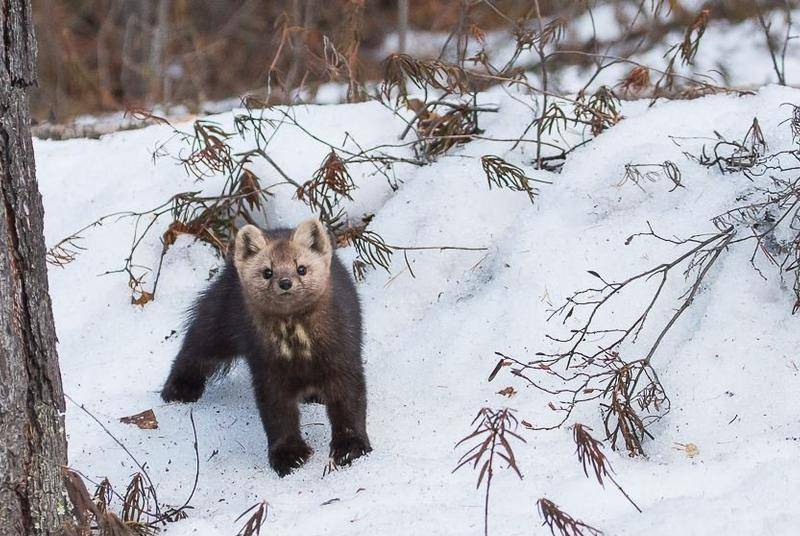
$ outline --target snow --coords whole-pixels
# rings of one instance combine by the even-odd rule
[[[588,89],[595,90],[603,85],[616,88],[637,63],[655,69],[666,70],[672,47],[684,40],[684,27],[670,31],[649,46],[644,46],[631,54],[632,43],[620,41],[631,21],[636,20],[636,30],[644,31],[653,24],[650,14],[636,16],[638,3],[634,4],[603,4],[568,21],[560,45],[561,50],[579,50],[609,56],[601,61],[607,66],[592,82]],[[700,40],[698,51],[691,64],[685,66],[679,57],[673,68],[678,75],[725,87],[740,88],[754,88],[778,82],[762,28],[756,18],[734,23],[715,16],[712,9],[710,22]],[[514,36],[508,30],[487,30],[484,44],[469,40],[467,58],[483,49],[492,64],[499,68],[513,55],[516,44]],[[587,79],[595,74],[596,65],[594,60],[584,67],[572,65],[550,69],[549,84],[558,94],[575,93],[583,89]],[[447,32],[408,31],[407,53],[415,57],[438,58],[449,36]],[[778,59],[789,85],[797,85],[800,71],[800,43],[792,37],[787,44],[785,58],[779,49]],[[526,79],[535,87],[541,87],[539,60],[534,49],[525,49],[515,64],[526,67]],[[786,32],[785,13],[774,11],[765,15],[770,28],[770,34],[781,48]],[[375,55],[378,60],[398,51],[399,39],[397,33],[389,33]],[[681,3],[688,13],[699,13],[703,2]],[[331,90],[327,87],[322,102],[331,102]],[[447,49],[444,60],[452,61],[453,50]],[[651,70],[650,75],[654,83],[660,76],[659,72]],[[800,10],[792,10],[791,17],[795,21],[800,17]],[[612,62],[617,55],[631,61]],[[662,10],[659,18],[663,20],[668,10]],[[597,48],[592,44],[595,39],[602,44]],[[575,61],[579,58],[573,55],[570,60]]]
[[[455,449],[480,407],[513,407],[519,419],[546,425],[559,418],[547,407],[552,398],[502,370],[490,384],[486,379],[497,361],[496,350],[525,361],[553,347],[544,334],[564,334],[559,320],[547,321],[549,310],[575,291],[596,283],[587,269],[615,281],[674,257],[675,247],[643,238],[625,246],[627,236],[646,230],[649,220],[661,234],[683,236],[713,231],[709,218],[735,205],[737,196],[754,188],[746,178],[703,167],[683,157],[683,150],[696,153],[715,133],[741,140],[756,114],[773,151],[794,147],[783,103],[800,101],[799,90],[768,86],[752,96],[711,96],[691,101],[623,103],[624,120],[570,155],[560,175],[531,169],[532,149],[481,139],[459,146],[428,166],[396,165],[397,191],[367,163],[349,168],[358,188],[347,211],[355,218],[374,211],[373,227],[392,245],[487,247],[487,251],[409,251],[412,277],[401,254],[396,254],[390,272],[373,271],[359,287],[365,315],[365,361],[369,395],[368,427],[374,451],[353,465],[323,477],[330,431],[323,407],[309,404],[302,409],[303,434],[316,453],[304,467],[282,480],[268,467],[265,437],[253,401],[246,367],[238,366],[194,405],[164,405],[157,394],[179,345],[182,314],[220,262],[209,247],[183,237],[168,251],[156,300],[142,308],[132,305],[125,275],[98,275],[121,267],[134,233],[133,219],[113,220],[83,233],[83,252],[67,267],[49,269],[65,393],[95,415],[148,468],[163,503],[182,504],[192,487],[195,463],[189,414],[192,410],[199,438],[200,474],[188,519],[166,526],[167,534],[231,535],[238,529],[237,516],[261,499],[271,505],[263,534],[426,534],[449,535],[477,534],[483,531],[483,491],[475,489],[477,475],[466,468],[451,474],[463,449]],[[653,361],[672,403],[672,412],[652,428],[655,439],[645,443],[647,457],[630,458],[605,446],[617,479],[643,510],[640,515],[611,484],[604,489],[583,474],[568,427],[548,432],[518,431],[527,442],[513,444],[523,479],[506,470],[497,470],[492,486],[489,532],[498,535],[546,534],[536,511],[535,500],[546,496],[577,518],[614,535],[795,534],[800,515],[796,502],[800,448],[798,340],[791,288],[768,266],[762,266],[766,280],[750,266],[748,245],[728,251],[712,271],[695,303],[665,340]],[[37,169],[46,212],[45,237],[49,246],[105,213],[153,208],[178,191],[219,191],[220,177],[197,182],[168,157],[152,161],[151,151],[163,141],[173,154],[181,148],[168,126],[153,126],[91,140],[35,141]],[[317,137],[348,150],[395,143],[406,124],[380,103],[296,107],[287,111]],[[72,402],[66,414],[70,465],[97,481],[107,476],[121,492],[137,468],[120,447]],[[307,180],[330,149],[291,125],[282,125],[269,145],[269,153],[294,180]],[[524,193],[488,188],[478,157],[494,153],[524,168],[531,177],[551,181],[532,205]],[[499,113],[481,116],[486,138],[518,136],[530,120],[530,111],[499,90],[480,97],[499,106]],[[668,183],[621,183],[626,163],[660,163],[668,159],[680,166],[685,187],[671,191]],[[267,209],[267,225],[292,225],[311,215],[288,187],[276,187]],[[143,243],[137,263],[155,266],[166,218]],[[142,431],[117,419],[153,407],[160,428]],[[586,423],[599,438],[604,427],[596,406],[586,404],[567,423]],[[272,184],[283,180],[271,167],[260,165],[254,170]],[[690,459],[675,443],[698,445],[700,453]],[[227,113],[210,118],[230,128],[234,115]],[[520,392],[509,399],[496,392],[511,385]],[[665,320],[672,311],[667,304],[653,313]],[[393,148],[396,156],[411,156],[409,148]],[[341,249],[339,256],[350,262],[355,252]],[[632,295],[617,314],[638,303]]]

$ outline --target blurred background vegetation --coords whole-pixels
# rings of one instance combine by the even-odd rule
[[[265,96],[273,103],[313,99],[321,84],[340,79],[344,68],[363,81],[381,79],[381,62],[391,52],[402,51],[427,35],[451,36],[442,44],[442,54],[459,45],[461,34],[478,35],[508,26],[511,22],[531,15],[533,0],[57,0],[33,0],[39,47],[39,89],[31,96],[35,121],[65,122],[79,115],[166,104],[181,104],[191,111],[201,111],[203,103],[250,94]],[[645,47],[670,30],[691,24],[699,9],[709,9],[713,18],[735,22],[757,16],[761,10],[782,8],[787,0],[721,0],[704,2],[689,0],[539,0],[538,5],[543,17],[573,19],[592,7],[611,4],[617,11],[623,27],[631,8],[643,4],[663,4],[670,17],[655,17],[636,27],[626,39],[646,39]],[[598,45],[590,40],[568,44],[569,48],[590,50]],[[347,100],[358,100],[358,95],[349,95]]]

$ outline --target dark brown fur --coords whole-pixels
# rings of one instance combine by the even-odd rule
[[[237,355],[245,358],[251,371],[255,396],[268,439],[270,465],[282,476],[304,463],[313,452],[300,435],[298,403],[311,397],[325,404],[331,424],[330,458],[338,465],[343,465],[371,450],[366,430],[366,391],[361,358],[362,332],[360,305],[350,274],[333,254],[330,237],[318,220],[309,220],[294,230],[278,230],[267,233],[248,225],[238,233],[233,253],[222,273],[203,293],[192,308],[186,336],[161,394],[165,401],[193,402],[199,399],[209,378],[227,366]],[[292,282],[290,290],[279,287],[281,280]],[[306,270],[304,276],[297,272],[301,264]],[[268,267],[272,271],[271,278],[263,275]]]

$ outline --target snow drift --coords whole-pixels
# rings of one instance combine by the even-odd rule
[[[196,470],[189,410],[198,424],[200,472],[189,518],[166,527],[170,534],[231,535],[238,529],[237,516],[260,499],[270,502],[266,534],[479,534],[483,529],[483,497],[470,470],[452,471],[462,451],[454,448],[481,407],[512,407],[519,419],[543,426],[559,421],[548,405],[554,399],[504,370],[487,383],[499,351],[524,361],[553,346],[545,334],[564,334],[558,320],[548,321],[549,311],[572,293],[596,283],[588,269],[615,281],[669,258],[675,247],[647,240],[625,241],[651,224],[664,236],[687,236],[713,230],[709,219],[730,207],[754,185],[746,177],[699,165],[682,152],[698,153],[715,131],[731,139],[741,139],[756,115],[772,150],[794,147],[784,102],[800,102],[800,91],[769,86],[751,97],[712,96],[690,101],[624,103],[624,120],[570,155],[560,175],[530,169],[530,150],[481,139],[453,149],[428,166],[395,165],[396,191],[367,163],[349,169],[358,187],[349,214],[376,213],[372,224],[391,245],[486,247],[487,251],[423,250],[395,256],[390,273],[371,271],[359,286],[364,310],[371,455],[323,478],[329,431],[323,406],[311,405],[302,408],[303,433],[316,453],[305,467],[281,480],[267,465],[266,440],[253,402],[246,367],[237,367],[193,406],[164,405],[157,395],[179,345],[182,313],[221,263],[209,246],[182,236],[166,256],[156,300],[143,307],[132,306],[125,276],[99,274],[119,268],[130,249],[133,219],[111,220],[84,233],[78,258],[64,268],[50,268],[50,281],[65,391],[73,401],[67,413],[70,465],[97,481],[106,476],[121,488],[138,469],[121,447],[75,404],[83,404],[148,468],[162,501],[180,505],[190,491]],[[800,518],[796,502],[800,445],[798,328],[792,313],[793,294],[774,269],[764,268],[762,277],[750,264],[751,248],[732,248],[712,269],[693,305],[671,331],[652,361],[672,402],[672,411],[650,429],[655,438],[645,443],[646,457],[630,458],[605,446],[618,480],[644,511],[640,514],[612,487],[603,488],[583,474],[568,427],[548,432],[517,430],[527,442],[513,445],[523,480],[507,470],[495,473],[490,511],[490,533],[500,535],[545,534],[535,507],[538,498],[548,497],[570,514],[610,534],[793,534]],[[152,161],[152,150],[165,140],[171,153],[181,149],[166,125],[90,139],[35,142],[39,181],[46,211],[46,242],[51,245],[95,219],[117,211],[150,209],[181,190],[218,191],[220,178],[197,182],[167,157]],[[319,138],[349,148],[394,144],[405,123],[377,103],[297,107],[296,116]],[[307,180],[330,148],[289,125],[277,131],[269,153],[292,178]],[[523,168],[531,177],[548,181],[533,204],[524,193],[488,188],[479,159],[494,153]],[[501,110],[482,119],[486,138],[516,137],[530,120],[527,110],[500,91],[481,95]],[[638,186],[622,180],[625,164],[675,162],[682,172],[682,189],[660,180]],[[309,216],[307,207],[279,188],[266,209],[268,225],[292,225]],[[143,245],[137,262],[154,267],[162,247],[158,239],[168,222],[162,221]],[[153,407],[160,426],[142,431],[117,419]],[[566,424],[580,421],[600,433],[603,427],[596,405],[580,407]],[[210,118],[230,127],[232,113]],[[281,181],[272,168],[262,167],[262,176]],[[690,443],[700,450],[690,458],[681,446]],[[510,398],[497,393],[510,385],[518,392]],[[671,312],[667,305],[653,312],[665,319]],[[338,253],[348,262],[355,254],[346,248]]]

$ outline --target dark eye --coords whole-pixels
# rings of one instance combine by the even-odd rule
[[[299,265],[297,268],[297,273],[302,276],[304,276],[307,272],[307,268],[303,265]]]
[[[263,275],[264,279],[269,279],[273,276],[273,272],[270,268],[266,268],[265,270],[264,268]]]

